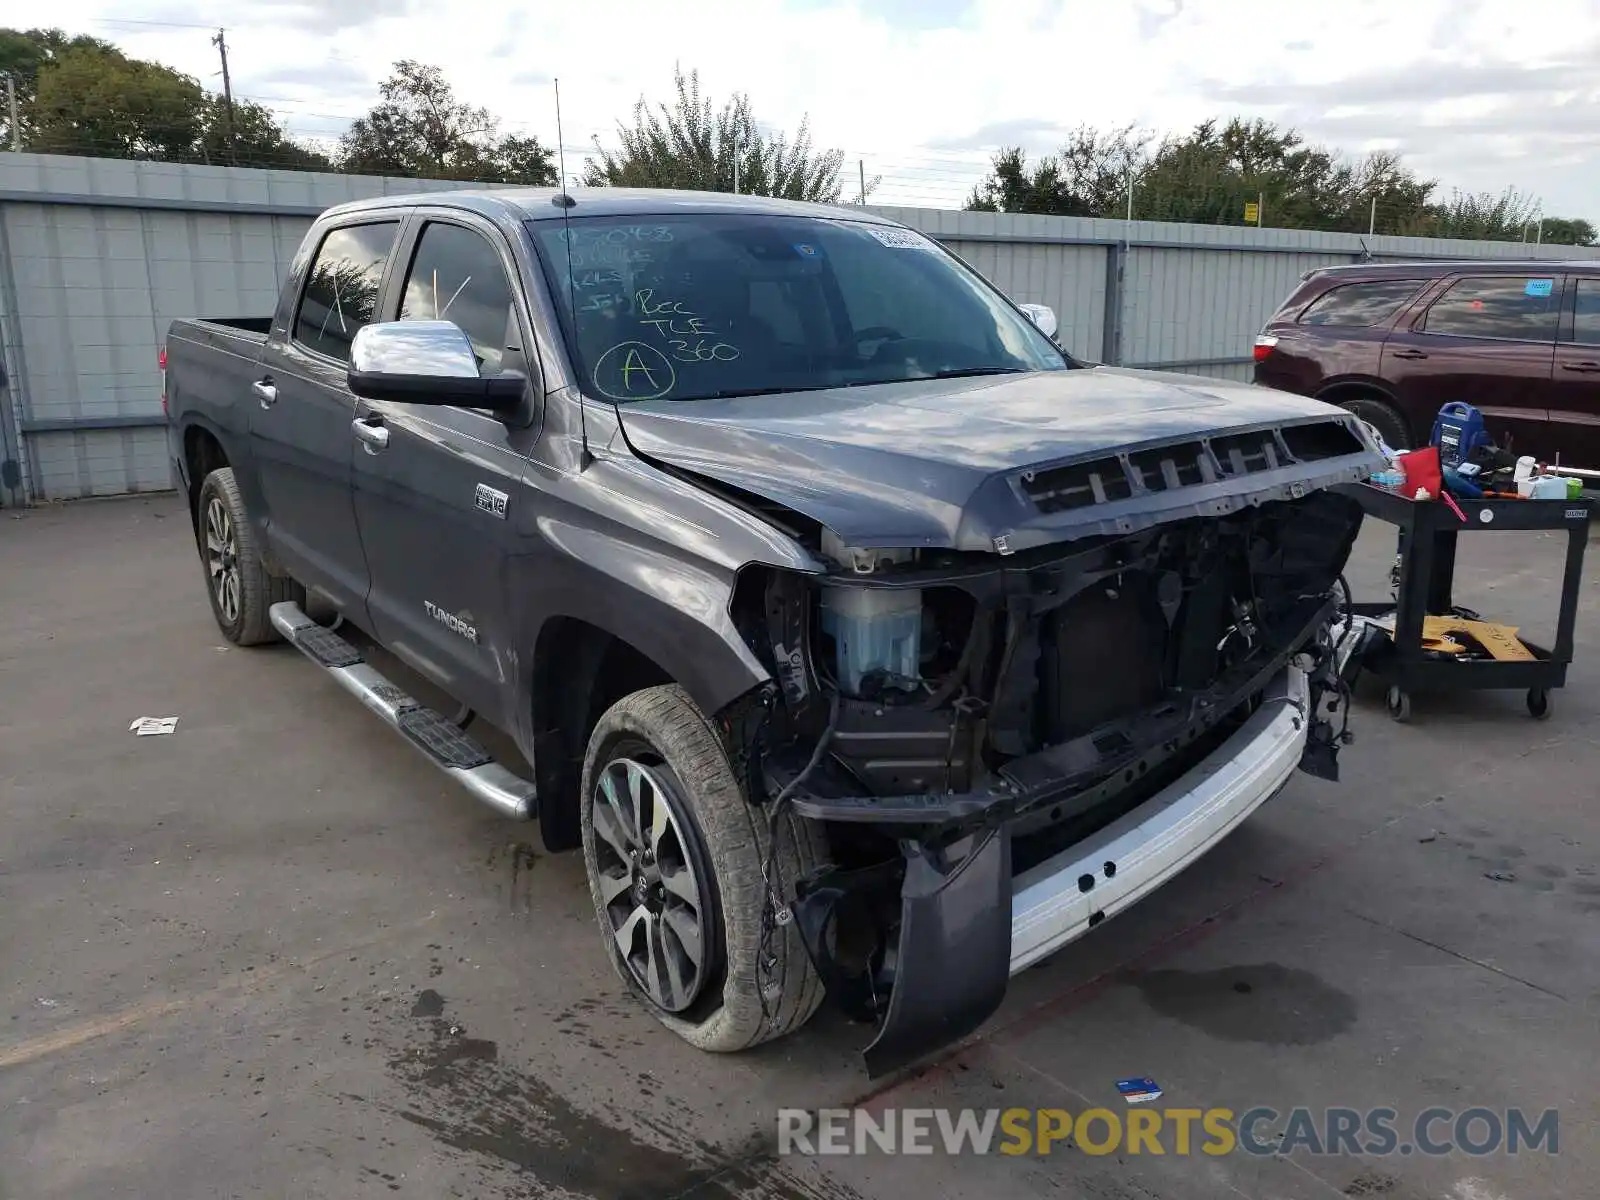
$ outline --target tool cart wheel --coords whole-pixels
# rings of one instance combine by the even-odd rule
[[[1545,720],[1549,718],[1553,710],[1551,697],[1548,689],[1541,687],[1529,688],[1526,697],[1526,703],[1529,713],[1537,720]]]
[[[1397,685],[1391,685],[1388,689],[1386,695],[1386,704],[1387,710],[1392,719],[1400,723],[1408,722],[1411,715],[1411,698],[1409,694]],[[1530,709],[1532,704],[1530,692]]]

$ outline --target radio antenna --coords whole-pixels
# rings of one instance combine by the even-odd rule
[[[562,123],[559,78],[553,80],[554,87],[558,145],[558,169],[560,173],[560,190],[552,201],[562,211],[570,321],[576,342],[578,314],[572,257],[572,238],[570,224],[570,210],[576,203],[568,192],[568,182],[564,162],[564,132]],[[593,457],[589,450],[586,428],[586,402],[581,386],[577,389],[577,401],[579,405],[581,449],[579,469],[583,470],[592,463]]]

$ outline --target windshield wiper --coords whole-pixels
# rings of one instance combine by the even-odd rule
[[[688,400],[737,398],[819,390],[827,390],[838,385],[828,384],[788,385],[753,388],[719,390],[698,396],[678,397],[673,399]]]
[[[856,380],[838,383],[803,385],[787,385],[718,390],[701,395],[672,398],[681,401],[739,398],[899,383],[908,383],[931,379],[945,379],[1026,372],[1024,368],[989,366],[945,370],[928,374],[885,379]]]
[[[947,379],[1016,373],[1026,373],[1026,369],[1017,367],[988,366],[984,367],[961,368],[937,371],[927,376],[918,376],[913,378]]]

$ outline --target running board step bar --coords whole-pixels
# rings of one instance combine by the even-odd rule
[[[414,745],[439,769],[459,782],[471,794],[503,815],[526,820],[534,812],[535,786],[494,761],[486,749],[437,712],[421,704],[367,663],[360,649],[336,633],[317,624],[294,602],[280,602],[269,609],[270,621],[285,638]]]

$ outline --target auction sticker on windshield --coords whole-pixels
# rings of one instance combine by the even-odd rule
[[[868,232],[879,242],[886,247],[911,249],[930,250],[935,248],[934,243],[915,231],[891,227],[879,227],[873,226],[868,228]]]

